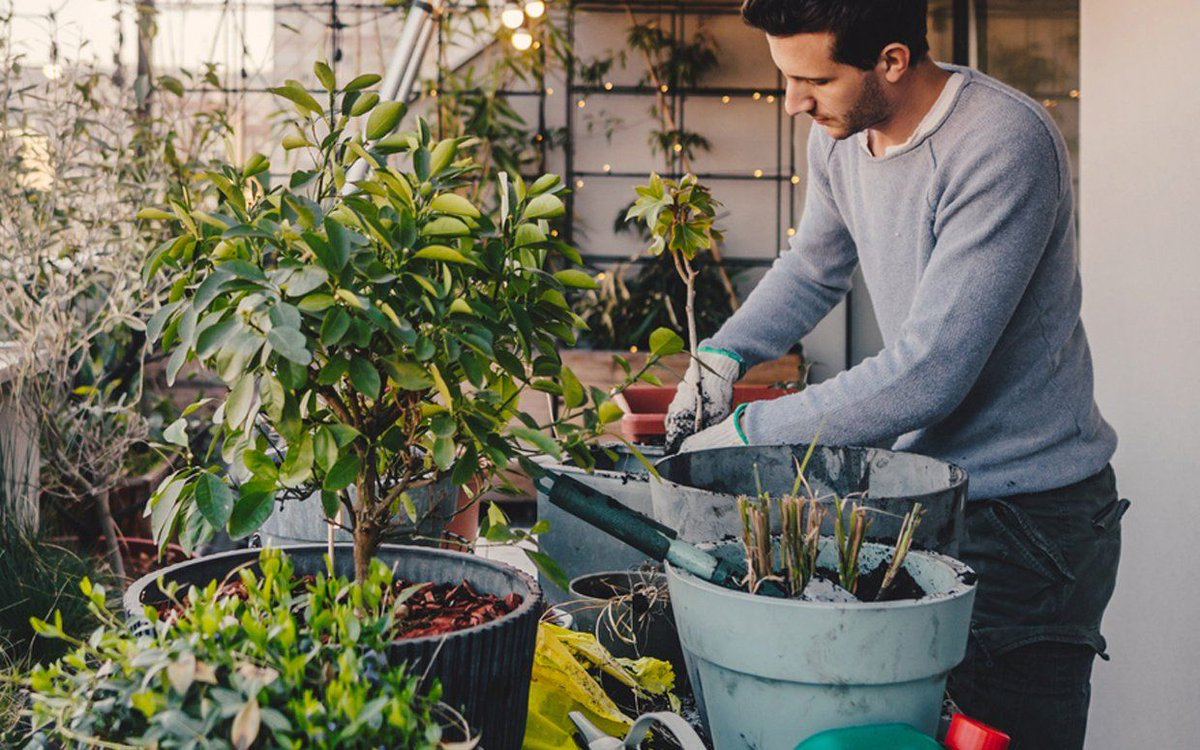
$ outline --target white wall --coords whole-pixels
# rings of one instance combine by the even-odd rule
[[[1094,351],[1099,405],[1120,434],[1121,444],[1114,462],[1121,492],[1135,502],[1124,523],[1124,549],[1118,588],[1104,625],[1113,661],[1096,664],[1088,750],[1200,747],[1200,587],[1196,583],[1200,566],[1200,463],[1196,459],[1200,418],[1200,160],[1195,145],[1200,119],[1200,90],[1190,58],[1200,26],[1200,5],[1194,0],[1157,0],[1151,4],[1124,0],[1082,0],[1082,61],[1081,210],[1084,319]]]

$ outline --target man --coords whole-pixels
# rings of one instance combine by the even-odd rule
[[[1094,656],[1105,652],[1099,624],[1115,582],[1122,512],[1109,463],[1117,438],[1094,404],[1090,355],[1081,321],[1071,176],[1064,141],[1042,108],[1024,95],[974,70],[937,64],[927,56],[925,0],[745,0],[743,17],[766,34],[772,58],[787,80],[786,110],[813,117],[805,210],[795,238],[740,309],[697,354],[706,367],[679,387],[668,417],[668,446],[691,450],[748,443],[773,444],[819,441],[830,444],[887,446],[948,460],[969,470],[970,492],[962,556],[980,575],[968,656],[951,677],[948,690],[964,712],[1011,733],[1014,750],[1082,748]],[[748,366],[784,353],[844,297],[856,267],[861,265],[885,343],[883,351],[838,376],[789,397],[730,410],[731,384]],[[695,408],[702,408],[702,431],[693,435]]]

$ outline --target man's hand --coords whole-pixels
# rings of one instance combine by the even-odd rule
[[[740,420],[745,407],[744,403],[724,420],[685,439],[680,446],[680,452],[690,452],[708,449],[746,445],[748,442],[740,425]]]
[[[696,410],[701,412],[700,429],[704,430],[722,421],[730,414],[732,401],[733,384],[740,376],[742,363],[730,352],[709,347],[700,347],[695,357],[699,360],[699,367],[690,367],[683,381],[678,385],[675,396],[669,407],[665,421],[666,431],[666,454],[672,454],[678,452],[684,440],[696,432]]]

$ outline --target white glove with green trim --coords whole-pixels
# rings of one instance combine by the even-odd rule
[[[741,424],[741,420],[746,404],[738,406],[730,416],[716,425],[691,436],[684,440],[680,447],[680,452],[690,452],[713,448],[719,448],[744,445],[749,444]]]
[[[700,346],[695,356],[699,362],[699,367],[689,367],[685,378],[678,386],[665,420],[666,432],[665,451],[668,455],[677,452],[685,439],[696,433],[696,415],[698,408],[701,412],[700,431],[718,424],[730,414],[732,404],[733,384],[742,375],[743,361],[736,353],[710,346]]]

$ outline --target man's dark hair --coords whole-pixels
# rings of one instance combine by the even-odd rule
[[[912,62],[922,60],[928,52],[927,31],[927,0],[744,0],[741,13],[747,23],[773,36],[789,36],[801,33],[831,32],[834,38],[833,60],[867,70],[875,66],[884,47],[892,43],[900,43],[909,47]]]

